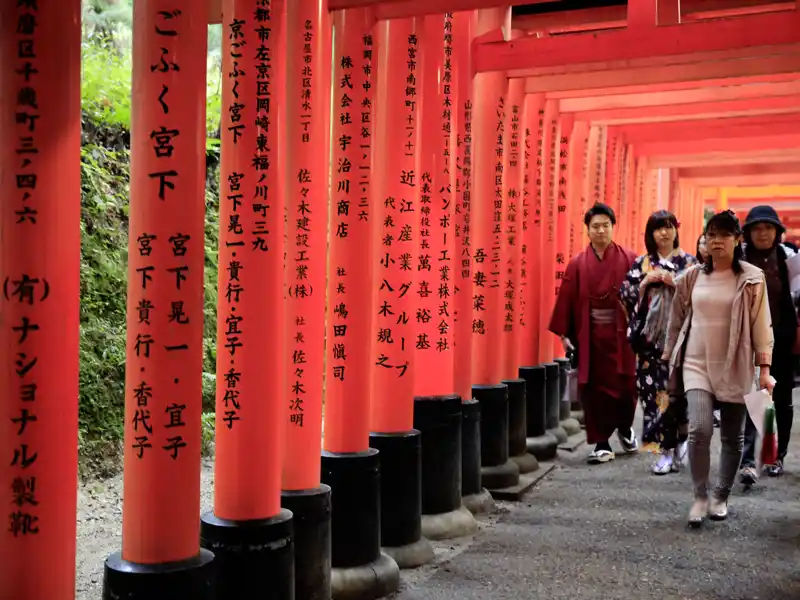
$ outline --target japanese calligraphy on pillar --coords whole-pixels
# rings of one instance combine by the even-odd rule
[[[604,127],[598,127],[595,162],[594,167],[594,179],[593,202],[596,203],[602,202],[603,198],[604,174],[604,162],[606,139]]]
[[[351,217],[351,209],[355,188],[351,178],[354,174],[351,148],[354,144],[354,137],[358,137],[358,121],[354,121],[352,112],[360,109],[358,98],[361,92],[355,90],[353,77],[356,67],[351,56],[340,56],[340,75],[334,98],[338,101],[337,114],[339,125],[335,152],[339,155],[337,162],[337,175],[334,182],[336,192],[335,217],[331,225],[335,225],[335,236],[341,240],[348,238],[353,221]],[[329,302],[334,302],[332,336],[328,344],[329,352],[328,360],[332,361],[333,384],[345,381],[347,354],[347,321],[349,314],[347,301],[348,293],[347,277],[349,268],[342,264],[332,265],[331,274],[335,281],[335,287]],[[357,216],[353,210],[352,216]]]
[[[154,2],[142,4],[134,16],[133,43],[137,58],[133,64],[134,116],[132,120],[126,375],[125,420],[125,507],[123,515],[122,555],[127,561],[149,563],[164,562],[167,557],[194,556],[197,551],[197,529],[200,439],[204,264],[205,168],[204,144],[197,131],[204,131],[205,123],[206,27],[189,12],[189,0],[175,0],[176,4]],[[147,496],[135,492],[147,488]]]
[[[557,114],[553,112],[553,117],[548,125],[550,128],[550,144],[549,163],[547,167],[549,170],[550,180],[549,191],[547,201],[547,219],[546,242],[554,244],[556,240],[557,197],[560,186],[559,181],[558,158],[560,146],[558,119]]]
[[[364,230],[368,236],[369,220],[369,182],[371,122],[370,78],[372,55],[372,35],[364,35],[361,41],[363,48],[359,56],[353,57],[344,55],[339,57],[339,78],[336,89],[336,116],[338,120],[336,146],[336,174],[334,178],[335,200],[334,219],[332,224],[335,228],[334,235],[340,240],[350,239],[353,229]],[[352,253],[340,251],[335,254],[341,259],[333,267],[331,273],[335,283],[329,301],[333,303],[332,339],[329,345],[328,358],[333,364],[332,370],[333,384],[345,381],[348,356],[348,319],[350,312],[348,297],[357,292],[348,285],[348,276],[355,265],[344,265],[345,257]]]
[[[415,315],[417,330],[416,349],[424,352],[431,351],[438,354],[451,350],[452,309],[450,303],[452,292],[452,216],[451,183],[452,83],[452,16],[446,15],[443,21],[440,16],[429,17],[424,39],[425,63],[423,75],[424,131],[432,131],[437,127],[440,132],[440,140],[431,139],[421,151],[420,160],[421,169],[419,206],[420,244],[417,270],[419,275],[417,292],[419,296]],[[434,380],[426,376],[424,369],[417,372],[420,394],[437,388],[441,379],[447,376],[441,371],[449,366],[438,358],[426,364],[429,370],[434,369],[436,373]]]
[[[460,293],[462,289],[469,289],[471,285],[472,269],[470,230],[470,213],[472,178],[472,101],[468,99],[461,103],[461,122],[459,143],[462,147],[459,153],[461,164],[458,170],[456,193],[459,200],[457,203],[456,212],[458,219],[455,226],[455,236],[458,240],[459,258],[458,280],[460,284],[455,287],[455,294]],[[456,316],[457,321],[459,317],[460,311]]]
[[[556,251],[555,272],[556,296],[561,285],[569,258],[568,254],[569,244],[569,219],[567,195],[568,191],[569,163],[569,148],[570,144],[569,127],[564,127],[559,138],[558,168],[554,181],[557,181],[557,217],[558,235]]]
[[[544,162],[544,155],[545,111],[543,105],[538,111],[537,129],[536,174],[536,193],[534,217],[533,222],[536,228],[535,231],[538,233],[541,226],[541,219],[544,208],[543,188]]]
[[[316,343],[320,340],[307,339],[306,329],[308,321],[304,303],[315,292],[310,280],[312,268],[321,268],[317,263],[311,265],[312,229],[315,216],[312,212],[312,204],[317,204],[317,199],[312,197],[312,188],[316,178],[323,177],[323,173],[315,173],[300,161],[301,165],[294,176],[298,197],[291,200],[289,212],[289,229],[294,231],[290,263],[287,272],[288,293],[295,306],[291,352],[289,422],[296,427],[304,427],[304,405],[307,393],[306,373],[309,369],[306,343]],[[311,127],[321,127],[321,123],[312,123],[312,102],[320,102],[321,98],[312,98],[313,79],[321,75],[312,71],[314,38],[320,33],[314,30],[312,21],[305,21],[301,49],[302,65],[299,73],[301,85],[298,98],[290,98],[289,102],[300,103],[300,134],[295,147],[301,157],[307,158],[314,150],[307,146],[311,140]],[[296,47],[288,51],[297,51]],[[316,374],[308,373],[312,378]]]
[[[472,15],[465,12],[455,15],[451,21],[453,28],[453,47],[452,76],[456,81],[456,89],[453,101],[455,106],[451,114],[453,121],[453,146],[456,152],[456,160],[452,184],[455,190],[454,203],[454,253],[457,258],[453,272],[453,319],[454,373],[455,391],[466,398],[471,394],[472,332],[471,233],[470,229],[472,180],[472,103],[471,99],[472,81],[470,58],[469,34]]]
[[[218,323],[218,337],[225,342],[218,348],[218,393],[223,395],[222,402],[225,408],[220,425],[232,429],[235,422],[240,420],[239,412],[241,408],[240,391],[241,372],[237,367],[237,348],[241,347],[245,336],[240,304],[244,296],[243,279],[247,258],[243,253],[245,232],[242,221],[242,206],[244,202],[243,186],[245,182],[245,174],[236,170],[233,154],[240,154],[238,145],[247,128],[248,104],[252,104],[252,100],[245,97],[243,79],[245,72],[240,62],[248,48],[246,40],[245,20],[233,18],[226,24],[227,34],[230,41],[229,61],[230,103],[226,108],[227,118],[223,124],[225,130],[222,135],[227,136],[233,145],[226,148],[229,153],[222,171],[221,187],[225,194],[220,216],[222,223],[227,222],[219,238],[225,242],[220,251],[220,264],[228,266],[219,272],[218,281],[220,296]],[[226,165],[231,163],[235,166],[227,173]]]
[[[8,354],[12,359],[11,376],[16,383],[11,412],[12,435],[16,436],[13,454],[2,458],[8,461],[13,471],[12,480],[3,484],[8,485],[6,501],[10,510],[7,517],[7,529],[13,537],[25,537],[39,533],[37,466],[39,450],[30,438],[37,425],[37,407],[41,401],[55,400],[38,396],[37,378],[43,374],[35,346],[39,337],[47,334],[41,331],[35,315],[39,306],[46,302],[51,292],[49,280],[37,273],[25,269],[3,278],[3,301],[10,305],[2,311],[9,316],[5,326],[10,328],[15,346]],[[6,200],[14,206],[15,226],[27,229],[27,235],[32,235],[37,223],[37,162],[40,144],[46,133],[37,130],[37,122],[41,117],[37,98],[39,65],[34,37],[38,24],[39,11],[36,2],[16,2],[16,61],[14,72],[17,78],[15,117],[17,139],[14,151],[18,159],[13,172],[16,195]]]
[[[361,59],[361,69],[363,74],[362,87],[364,93],[360,108],[360,159],[358,185],[360,191],[358,199],[358,221],[367,222],[369,217],[370,175],[371,171],[372,107],[372,85],[373,41],[372,34],[362,36],[363,48]]]
[[[509,332],[513,331],[515,307],[517,300],[519,271],[517,263],[520,259],[518,221],[518,208],[520,199],[519,178],[521,164],[521,117],[522,107],[518,104],[511,105],[509,152],[508,160],[509,174],[508,181],[506,181],[507,197],[505,209],[505,243],[509,251],[507,255],[504,267],[503,295],[505,312],[503,326],[504,331]]]
[[[453,14],[446,13],[444,23],[443,48],[444,60],[441,72],[441,149],[437,156],[436,170],[440,175],[438,190],[438,208],[437,221],[434,225],[440,240],[437,261],[438,288],[437,292],[438,304],[437,308],[436,347],[437,352],[445,352],[452,348],[452,313],[451,300],[453,293],[452,273],[453,231],[453,195],[451,183],[451,173],[453,168],[451,143],[452,138],[453,76],[452,60],[453,54]]]
[[[505,97],[500,95],[496,111],[495,165],[494,174],[494,196],[492,216],[492,225],[491,268],[489,286],[493,288],[501,288],[501,273],[503,269],[501,262],[501,253],[503,233],[504,187],[503,183],[505,143]],[[498,317],[500,312],[498,309]]]
[[[414,247],[418,242],[415,235],[415,202],[418,185],[415,168],[418,111],[417,106],[417,67],[418,37],[414,32],[407,36],[407,53],[404,92],[403,160],[397,165],[389,165],[389,178],[396,177],[399,185],[388,188],[399,190],[397,196],[387,196],[383,199],[384,215],[381,240],[383,248],[380,259],[377,321],[378,325],[376,366],[382,369],[391,370],[399,377],[404,377],[410,365],[409,357],[414,348],[410,336],[410,319],[407,309],[411,308],[409,292],[413,293],[414,271],[420,265],[414,259],[419,249]]]
[[[190,257],[202,252],[202,240],[192,240],[192,236],[178,228],[154,234],[156,223],[150,220],[141,232],[131,229],[136,251],[131,259],[138,277],[139,294],[129,296],[129,304],[135,302],[137,317],[136,337],[131,341],[136,360],[133,365],[129,361],[128,368],[139,366],[140,378],[129,392],[135,399],[136,406],[131,420],[133,448],[138,459],[144,459],[156,446],[175,460],[187,445],[184,435],[185,422],[182,416],[188,405],[170,399],[178,396],[181,380],[174,377],[172,389],[158,389],[149,382],[148,369],[164,358],[182,360],[179,356],[189,350],[189,341],[181,330],[199,315],[190,315],[185,307],[189,296],[196,292],[198,278],[202,282],[202,273],[190,272]],[[151,183],[148,192],[164,203],[182,202],[181,176],[177,168],[179,159],[173,141],[183,133],[172,121],[175,113],[170,104],[170,91],[176,89],[173,74],[181,71],[171,43],[179,36],[182,14],[176,11],[159,11],[154,31],[163,45],[158,49],[150,68],[151,77],[162,80],[162,84],[149,86],[158,91],[156,99],[161,113],[149,137],[152,142],[155,169],[146,174]],[[163,272],[157,273],[156,263],[164,264]],[[157,296],[168,300],[165,306],[156,300]],[[154,433],[154,427],[161,427],[161,434]],[[168,325],[151,327],[157,321]],[[148,115],[155,119],[156,111]],[[189,253],[192,244],[198,246]]]
[[[521,136],[522,166],[523,170],[522,187],[520,195],[521,217],[517,223],[517,242],[520,246],[519,253],[519,281],[517,293],[518,303],[518,326],[526,327],[526,316],[528,285],[529,250],[527,242],[529,238],[528,231],[532,229],[530,221],[532,215],[530,197],[530,160],[532,155],[531,148],[531,130],[529,126],[529,119],[525,118],[523,124],[523,131]],[[528,116],[523,113],[524,117]]]

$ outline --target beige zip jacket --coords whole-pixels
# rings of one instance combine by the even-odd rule
[[[726,376],[723,380],[723,389],[716,391],[722,401],[744,403],[743,396],[755,390],[755,366],[770,365],[774,343],[765,278],[761,269],[745,262],[741,262],[742,271],[738,277],[736,294],[733,301],[729,343],[724,371]],[[663,357],[669,357],[670,375],[676,369],[682,368],[683,353],[692,317],[691,294],[698,276],[702,276],[703,265],[697,264],[684,271],[675,281],[676,291],[672,305]]]

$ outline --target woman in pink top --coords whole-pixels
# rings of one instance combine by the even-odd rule
[[[707,516],[715,520],[724,520],[728,514],[727,501],[741,460],[746,412],[743,396],[754,390],[755,366],[760,366],[759,384],[761,388],[773,389],[769,373],[774,343],[764,274],[759,268],[742,261],[741,230],[738,219],[730,210],[713,215],[706,225],[705,234],[708,256],[705,264],[690,267],[677,280],[663,358],[670,360],[671,394],[685,392],[689,411],[689,455],[695,500],[689,513],[689,525],[698,527]],[[721,404],[721,453],[719,482],[709,499],[710,442],[713,431],[712,418],[715,400]]]

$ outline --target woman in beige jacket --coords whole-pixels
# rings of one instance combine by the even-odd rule
[[[760,269],[742,261],[741,230],[738,220],[730,210],[713,215],[706,226],[705,237],[709,255],[705,264],[691,267],[676,280],[676,289],[663,357],[669,360],[673,395],[685,391],[689,412],[689,455],[695,500],[690,510],[689,524],[697,528],[707,516],[717,521],[727,518],[727,500],[741,460],[746,410],[743,396],[754,390],[755,366],[760,366],[759,387],[772,390],[769,374],[773,344],[773,337],[764,274]],[[709,499],[710,442],[713,431],[713,407],[716,399],[721,405],[721,453],[719,483]]]

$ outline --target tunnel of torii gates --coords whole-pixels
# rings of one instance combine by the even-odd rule
[[[547,323],[568,259],[587,244],[581,216],[594,201],[606,201],[618,214],[615,240],[641,253],[645,220],[658,207],[677,213],[684,248],[693,252],[706,207],[741,209],[775,201],[793,233],[800,227],[800,19],[794,2],[738,0],[640,0],[595,9],[565,1],[493,8],[480,0],[215,0],[135,0],[133,20],[132,122],[122,548],[106,560],[103,598],[373,598],[398,588],[399,570],[434,558],[429,540],[475,531],[473,512],[488,509],[491,497],[520,497],[540,459],[552,458],[571,414],[559,399],[566,362]],[[0,558],[0,596],[4,600],[61,600],[75,597],[80,227],[80,0],[3,0],[0,4],[0,258],[2,266],[2,482],[6,501]],[[223,23],[223,48],[215,488],[213,512],[200,516],[200,471],[204,240],[206,47],[208,23]]]

